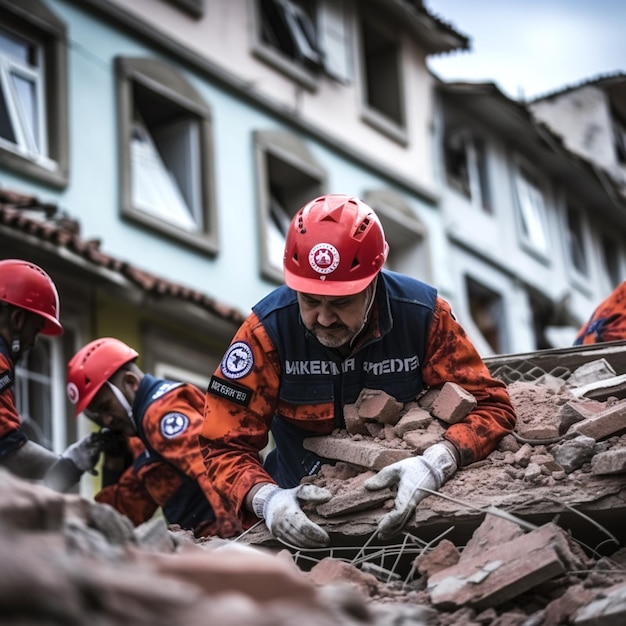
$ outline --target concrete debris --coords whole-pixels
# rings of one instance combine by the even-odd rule
[[[443,437],[447,426],[473,404],[461,388],[431,390],[407,405],[371,389],[346,411],[346,430],[306,440],[306,448],[335,461],[305,481],[329,488],[334,498],[305,512],[330,533],[332,546],[325,550],[299,551],[276,542],[261,522],[237,539],[199,539],[157,516],[137,528],[111,508],[72,494],[60,494],[0,470],[0,611],[3,626],[47,626],[53,624],[114,626],[238,624],[253,626],[399,626],[612,626],[626,622],[626,532],[623,527],[626,502],[626,392],[612,383],[626,371],[626,353],[605,347],[599,351],[609,364],[592,364],[572,377],[571,359],[580,366],[589,363],[589,351],[568,351],[514,366],[502,357],[494,365],[512,379],[506,382],[519,419],[516,427],[486,459],[458,471],[439,491],[422,499],[402,536],[384,541],[377,539],[376,524],[393,502],[394,491],[368,492],[362,482],[389,462],[417,454]],[[599,382],[618,393],[604,397],[576,393]],[[532,381],[518,378],[521,367],[532,374]],[[599,381],[588,380],[590,375],[612,375]]]

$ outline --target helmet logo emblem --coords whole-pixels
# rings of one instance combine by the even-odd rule
[[[339,266],[340,260],[340,256],[338,251],[333,245],[326,243],[321,243],[314,246],[309,253],[309,263],[313,270],[322,275],[320,278],[324,279],[325,275],[332,273]]]
[[[72,404],[77,404],[79,397],[79,392],[77,387],[75,383],[71,382],[67,384],[67,394],[69,399]]]

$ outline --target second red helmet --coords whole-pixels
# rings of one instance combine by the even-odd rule
[[[67,396],[74,406],[75,416],[77,416],[86,409],[100,389],[111,376],[124,365],[138,357],[138,352],[118,339],[105,337],[90,342],[78,351],[68,363],[67,372]]]
[[[284,272],[286,284],[294,290],[317,295],[337,296],[357,294],[365,289],[383,267],[388,254],[388,247],[380,220],[369,206],[356,197],[339,194],[327,194],[314,199],[299,210],[291,221],[286,240],[284,258]]]

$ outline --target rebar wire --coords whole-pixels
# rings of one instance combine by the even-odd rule
[[[368,553],[368,548],[379,532],[377,528],[361,546],[332,546],[316,548],[305,548],[293,545],[279,538],[274,538],[292,551],[295,563],[302,559],[316,563],[320,561],[314,554],[320,554],[341,560],[358,568],[364,562],[374,563],[379,560],[381,569],[389,572],[387,583],[395,574],[401,558],[414,553],[419,556],[436,544],[456,527],[452,526],[427,543],[410,533],[405,533],[401,543],[382,546],[373,546]],[[529,523],[510,512],[492,505],[484,507],[476,506],[464,501],[424,487],[417,487],[428,493],[480,512],[497,516],[516,524],[528,531],[538,529],[536,525]],[[594,549],[574,537],[571,538],[594,555],[599,556],[598,548],[609,540],[620,546],[618,539],[605,528],[588,516],[570,505],[555,498],[543,497],[526,503],[526,506],[535,502],[549,501],[560,505],[589,522],[606,535],[607,539]],[[403,590],[413,577],[417,566],[415,558],[410,570],[403,581]],[[396,557],[391,569],[384,568],[385,557]],[[261,520],[233,540],[236,542],[264,521]],[[356,555],[351,558],[341,556],[342,552],[352,552],[357,551]],[[408,546],[409,541],[423,545]],[[513,506],[513,510],[519,510],[521,506]]]
[[[420,556],[425,552],[433,545],[435,545],[450,532],[455,528],[452,526],[426,544],[421,551]],[[402,588],[404,590],[409,581],[413,578],[415,571],[417,567],[417,559],[414,559],[410,569],[404,582]]]

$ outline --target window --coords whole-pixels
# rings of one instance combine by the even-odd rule
[[[210,110],[192,86],[170,66],[152,59],[117,58],[118,81],[120,149],[122,201],[122,212],[125,216],[210,253],[217,252],[217,229],[214,197],[211,117]]]
[[[602,246],[601,244],[603,267],[605,278],[610,289],[614,289],[621,282],[620,259],[620,245],[611,237],[605,234],[601,236]]]
[[[626,124],[623,123],[621,119],[614,110],[612,114],[613,124],[613,130],[614,144],[617,161],[622,165],[626,164]]]
[[[445,152],[445,163],[447,183],[489,214],[493,213],[490,197],[488,184],[486,150],[484,141],[465,131],[451,131],[446,136],[444,144]]]
[[[316,85],[316,75],[322,67],[322,55],[318,42],[316,23],[316,2],[312,0],[252,0],[255,23],[255,41],[254,52],[262,59],[309,89],[314,89]]]
[[[61,453],[69,442],[76,440],[76,420],[66,419],[67,411],[64,385],[55,377],[55,372],[64,372],[66,360],[63,356],[62,340],[39,336],[36,345],[25,353],[16,367],[14,388],[16,405],[22,419],[22,427],[30,439],[49,449]],[[69,338],[64,336],[63,343]],[[70,332],[66,327],[66,333]]]
[[[521,166],[516,179],[516,185],[522,241],[533,251],[545,256],[548,252],[548,241],[546,221],[546,209],[543,190],[536,179]]]
[[[466,275],[466,286],[470,312],[474,324],[495,355],[508,351],[506,339],[504,307],[501,295],[479,283]]]
[[[402,195],[390,189],[378,189],[364,192],[363,199],[376,213],[381,221],[387,242],[390,248],[385,267],[392,270],[408,274],[427,282],[431,280],[432,271],[428,241],[426,228],[416,215],[414,211]]]
[[[285,241],[288,226],[295,212],[307,202],[324,193],[326,175],[324,171],[303,142],[295,136],[279,131],[260,131],[255,134],[255,140],[258,176],[261,266],[261,274],[277,282],[283,282],[283,257]]]
[[[256,56],[308,89],[314,90],[322,72],[337,81],[348,84],[352,79],[352,50],[349,30],[343,2],[334,0],[249,0],[252,8],[254,41],[252,50]]]
[[[362,88],[364,104],[364,119],[396,140],[406,142],[405,127],[405,117],[401,59],[401,48],[398,38],[398,33],[384,28],[364,18],[361,23],[361,42]]]
[[[309,0],[260,0],[261,26],[261,36],[263,42],[286,56],[292,61],[310,68],[315,68],[321,66],[321,54],[318,49],[316,31],[314,24],[315,12],[315,3]]]
[[[68,179],[68,144],[66,27],[40,0],[26,0],[18,2],[2,0],[0,6],[2,17],[0,28],[0,164],[55,186],[64,186]]]
[[[567,228],[566,232],[569,257],[571,263],[576,272],[584,276],[588,275],[588,263],[584,237],[584,232],[582,216],[580,210],[569,203],[566,210],[567,218]]]

